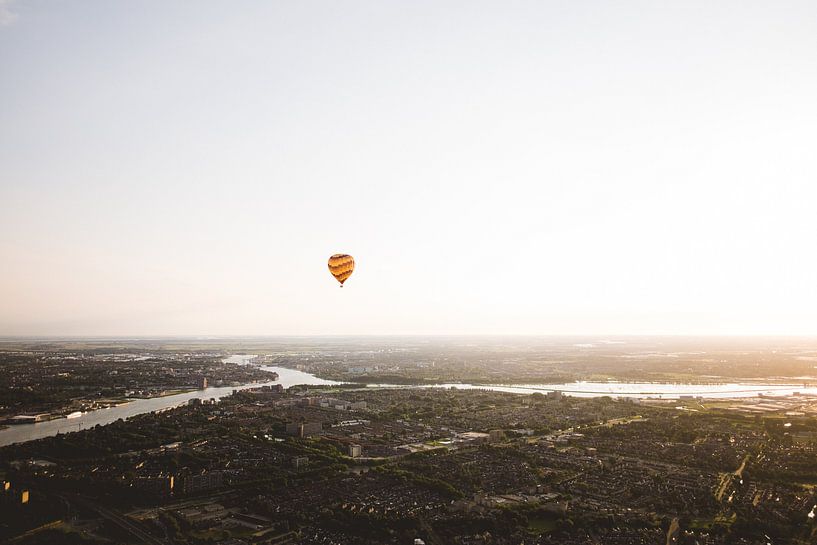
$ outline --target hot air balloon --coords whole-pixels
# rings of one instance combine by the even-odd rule
[[[343,283],[350,277],[354,269],[354,259],[349,254],[334,254],[329,259],[328,266],[331,273],[340,284],[340,287],[343,287]]]

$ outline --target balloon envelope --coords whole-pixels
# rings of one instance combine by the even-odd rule
[[[349,254],[334,254],[329,258],[328,265],[330,272],[341,285],[347,280],[354,270],[354,259]]]

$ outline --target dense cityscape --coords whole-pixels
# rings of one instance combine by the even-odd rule
[[[435,340],[430,344],[381,338],[328,341],[259,341],[224,345],[116,342],[6,342],[0,354],[4,383],[0,408],[5,428],[0,431],[1,541],[24,544],[88,544],[121,543],[253,545],[484,544],[503,545],[629,543],[747,544],[812,543],[816,537],[817,399],[803,374],[787,378],[803,390],[779,395],[712,395],[574,396],[555,389],[532,393],[495,391],[488,384],[446,384],[460,367],[466,380],[485,369],[508,369],[508,382],[516,383],[548,358],[563,362],[541,373],[564,375],[572,360],[583,358],[584,366],[572,366],[574,378],[616,379],[601,362],[612,350],[628,362],[617,367],[622,374],[648,381],[669,372],[676,341],[638,339],[597,345],[569,340]],[[768,352],[726,340],[712,344],[676,367],[680,374],[703,359],[768,361],[769,354],[813,367],[817,348],[806,341],[767,341]],[[167,407],[83,428],[83,419],[143,401],[170,400]],[[57,422],[69,425],[35,440],[3,440],[3,435]],[[733,374],[708,379],[752,386],[753,377]]]
[[[817,545],[817,184],[817,1],[446,1],[0,0],[0,545]]]

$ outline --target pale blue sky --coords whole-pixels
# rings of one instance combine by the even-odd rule
[[[817,99],[817,3],[809,1],[469,2],[145,2],[0,0],[0,335],[344,334],[411,333],[734,333],[817,334]],[[336,251],[353,254],[359,268],[341,291],[329,275],[325,260]]]

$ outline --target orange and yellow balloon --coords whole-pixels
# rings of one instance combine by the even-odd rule
[[[334,254],[329,259],[328,266],[331,273],[340,284],[343,287],[344,282],[350,277],[354,269],[354,259],[349,254]]]

